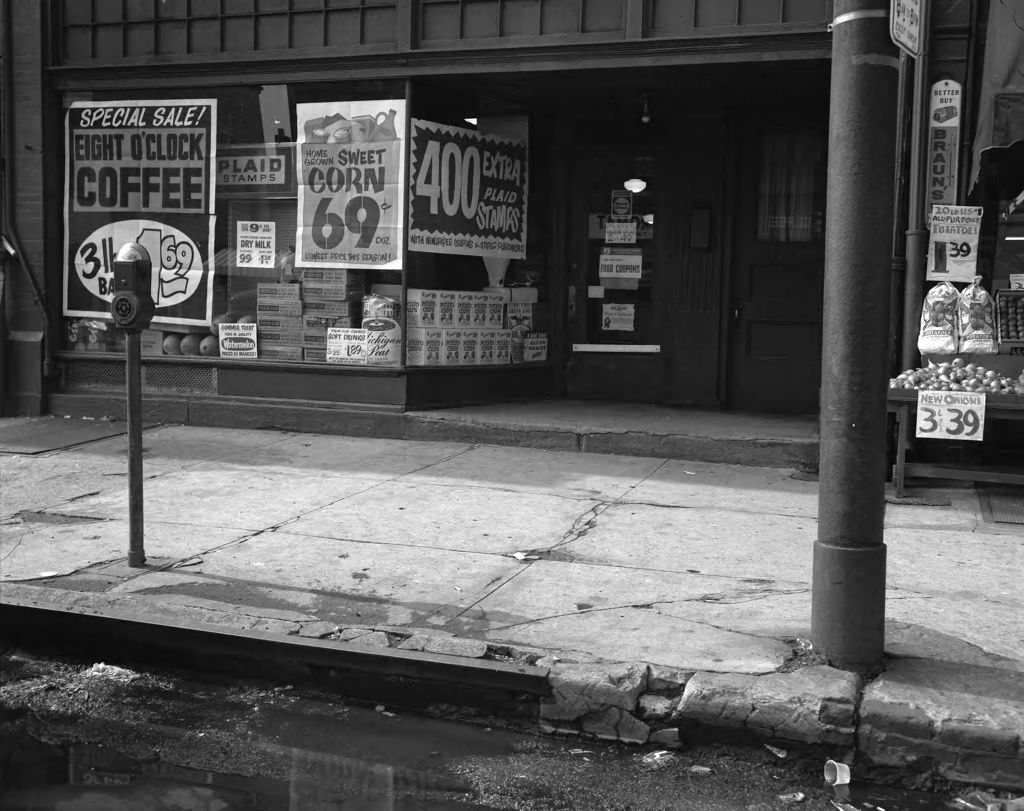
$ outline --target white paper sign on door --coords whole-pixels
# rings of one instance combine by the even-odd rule
[[[632,279],[639,280],[642,273],[642,252],[636,249],[622,248],[603,248],[599,260],[599,276],[603,279]]]
[[[625,331],[630,332],[634,331],[635,317],[635,305],[626,303],[603,303],[602,308],[601,327],[603,331]]]
[[[635,221],[617,222],[608,221],[605,226],[605,242],[611,244],[635,244],[637,240],[637,224]]]

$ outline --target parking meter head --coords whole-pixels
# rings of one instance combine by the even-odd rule
[[[124,245],[120,248],[113,262],[113,289],[114,295],[111,301],[111,314],[116,326],[125,329],[145,329],[153,318],[154,304],[151,291],[152,269],[150,257],[145,248],[137,243],[132,242]]]

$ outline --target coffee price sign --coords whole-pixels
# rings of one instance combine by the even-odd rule
[[[921,438],[982,441],[984,434],[986,399],[984,393],[918,390],[918,397],[916,431],[915,436]]]

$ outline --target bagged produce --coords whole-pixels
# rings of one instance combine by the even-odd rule
[[[957,333],[957,309],[960,295],[952,283],[944,281],[931,288],[925,298],[922,310],[918,342],[918,350],[923,354],[955,354],[958,348]]]
[[[981,285],[982,276],[975,276],[973,282],[960,293],[957,309],[959,344],[959,353],[996,354],[998,350],[995,319],[995,303],[993,297]]]

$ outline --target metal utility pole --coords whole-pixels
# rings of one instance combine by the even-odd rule
[[[928,0],[921,0],[921,48],[914,61],[913,99],[911,107],[911,143],[909,165],[908,202],[906,239],[906,269],[904,277],[903,324],[900,369],[916,368],[918,359],[917,342],[924,291],[924,277],[928,251],[926,222],[925,154],[928,130],[926,120],[929,86],[928,78],[929,6]]]
[[[879,668],[883,658],[886,548],[883,541],[890,305],[891,241],[899,56],[889,36],[889,0],[836,0],[834,7],[830,106],[820,425],[819,530],[814,549],[812,599],[812,640],[817,651],[836,667],[865,672]]]

